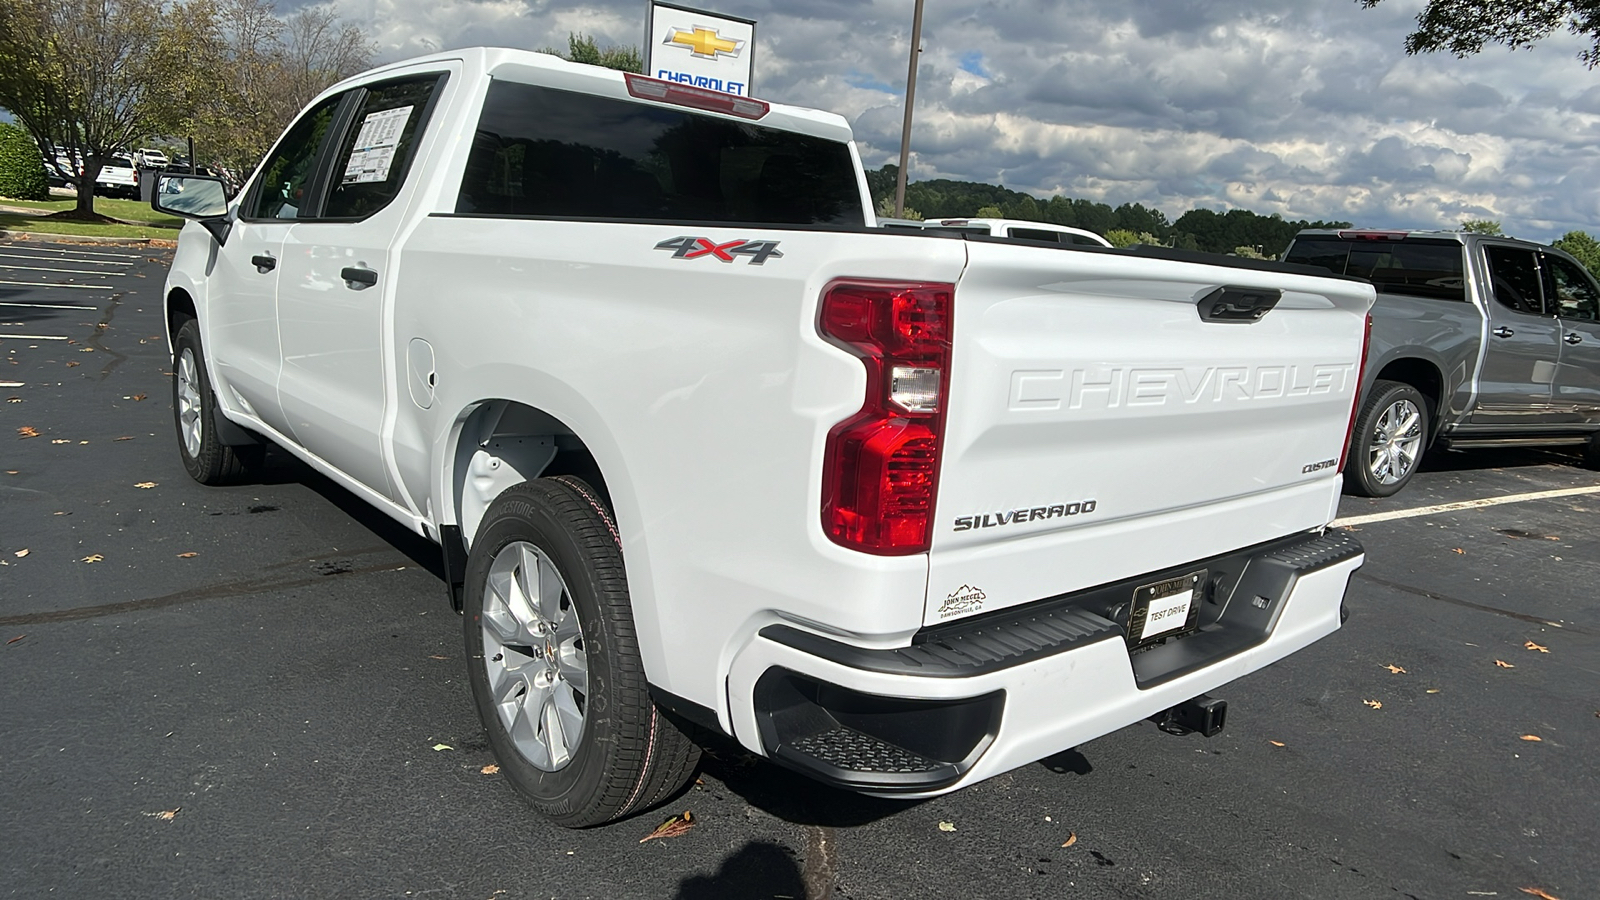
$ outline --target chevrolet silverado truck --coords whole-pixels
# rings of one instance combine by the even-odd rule
[[[473,48],[387,66],[329,88],[291,125],[234,200],[215,179],[165,172],[153,204],[187,217],[165,289],[179,455],[192,477],[209,485],[241,474],[269,440],[440,547],[450,597],[461,611],[472,696],[504,776],[551,820],[572,827],[606,822],[664,801],[692,777],[701,727],[826,783],[880,796],[927,797],[968,785],[1150,717],[1209,733],[1223,725],[1224,706],[1202,695],[1339,629],[1348,579],[1364,558],[1351,534],[1331,530],[1373,291],[1369,283],[1275,262],[1237,263],[877,230],[853,135],[842,117],[509,50]]]
[[[1508,447],[1580,447],[1587,467],[1600,469],[1600,286],[1580,262],[1556,248],[1504,237],[1466,233],[1354,230],[1301,232],[1285,252],[1285,260],[1371,280],[1376,289],[1370,349],[1363,375],[1363,400],[1349,451],[1355,461],[1345,472],[1351,492],[1376,497],[1394,495],[1410,480],[1429,446],[1457,449]]]

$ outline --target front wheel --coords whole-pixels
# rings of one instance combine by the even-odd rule
[[[1387,497],[1398,493],[1412,478],[1426,446],[1429,433],[1428,407],[1425,399],[1416,388],[1401,382],[1378,380],[1372,385],[1371,392],[1355,422],[1346,472],[1346,487],[1351,493],[1371,497]]]
[[[639,650],[619,544],[611,514],[588,484],[572,476],[537,479],[506,489],[489,508],[471,545],[466,574],[464,636],[473,698],[503,775],[549,819],[565,827],[583,827],[612,821],[664,801],[687,783],[699,758],[699,748],[657,709],[650,698]]]
[[[197,482],[209,485],[225,484],[238,479],[248,467],[239,450],[221,442],[215,427],[216,401],[206,369],[197,320],[191,318],[183,322],[174,339],[173,382],[173,409],[181,460],[186,470]]]

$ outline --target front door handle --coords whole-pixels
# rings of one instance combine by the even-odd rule
[[[275,269],[276,263],[275,258],[269,255],[256,255],[251,258],[252,263],[256,268],[259,273],[264,274]]]
[[[1513,336],[1515,334],[1514,330],[1509,327],[1501,326],[1493,330],[1492,334],[1497,337],[1506,338]]]
[[[374,286],[378,278],[378,272],[362,267],[346,267],[341,270],[341,277],[349,288],[357,290]]]
[[[1583,337],[1579,334],[1575,332],[1569,332],[1564,337],[1565,342],[1572,346],[1580,343],[1583,341]]]

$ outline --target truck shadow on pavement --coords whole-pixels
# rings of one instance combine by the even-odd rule
[[[784,896],[799,900],[808,896],[802,872],[791,851],[781,845],[766,841],[752,841],[724,859],[716,872],[710,875],[695,875],[682,879],[674,900],[723,900],[727,898]]]

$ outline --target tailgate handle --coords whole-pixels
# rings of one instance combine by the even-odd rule
[[[1282,297],[1282,290],[1236,286],[1222,286],[1207,294],[1198,301],[1197,308],[1202,321],[1225,323],[1250,324],[1259,320],[1275,307]]]

